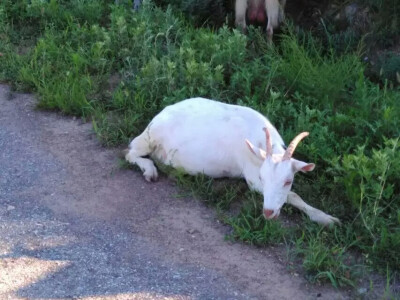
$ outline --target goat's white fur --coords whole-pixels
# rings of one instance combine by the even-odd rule
[[[274,210],[272,217],[279,215],[280,208],[286,202],[305,212],[312,220],[325,225],[340,221],[338,219],[308,205],[296,194],[290,191],[292,180],[296,171],[311,171],[315,165],[299,161],[292,158],[283,162],[282,158],[285,151],[283,140],[273,125],[264,116],[252,109],[241,106],[227,104],[202,98],[188,99],[167,107],[157,115],[153,119],[141,135],[135,138],[130,144],[126,159],[130,162],[138,165],[147,181],[155,180],[158,176],[156,168],[152,160],[142,156],[149,156],[175,168],[180,168],[193,175],[201,173],[215,178],[222,177],[243,177],[250,188],[264,194],[264,210]],[[265,159],[266,154],[262,149],[266,149],[266,137],[263,127],[268,129],[272,146],[272,155]],[[289,184],[284,184],[289,179]]]

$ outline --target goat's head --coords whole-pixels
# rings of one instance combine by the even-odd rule
[[[259,173],[259,178],[261,182],[263,190],[264,202],[263,206],[264,216],[268,219],[274,218],[278,216],[281,208],[286,201],[289,192],[290,192],[294,178],[295,173],[299,171],[305,172],[312,171],[315,166],[313,163],[307,163],[291,158],[297,145],[304,137],[308,136],[308,132],[301,133],[295,137],[289,145],[284,154],[273,154],[270,134],[267,128],[264,128],[266,136],[266,150],[261,149],[252,145],[247,139],[246,142],[251,152],[259,159],[263,161]]]

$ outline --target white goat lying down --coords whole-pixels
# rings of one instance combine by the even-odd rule
[[[215,178],[222,177],[244,177],[249,187],[263,194],[264,200],[263,208],[265,217],[269,219],[277,217],[283,204],[287,202],[303,211],[314,221],[324,225],[339,223],[338,219],[308,205],[295,193],[290,191],[292,186],[294,175],[297,171],[307,172],[314,170],[315,164],[307,163],[291,158],[297,145],[309,133],[305,132],[298,135],[285,151],[283,140],[273,125],[264,116],[252,109],[236,105],[231,105],[202,98],[188,99],[167,107],[157,115],[153,119],[142,134],[137,137],[130,143],[128,152],[125,157],[130,163],[137,164],[141,169],[147,181],[155,180],[158,176],[156,168],[152,160],[142,157],[149,155],[163,163],[176,168],[182,168],[188,173],[193,175],[201,173]]]

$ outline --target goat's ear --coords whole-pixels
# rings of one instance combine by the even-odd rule
[[[246,139],[247,140],[245,140],[248,147],[251,152],[252,153],[258,158],[263,161],[265,160],[266,156],[266,152],[263,150],[259,148],[254,146],[250,141]]]
[[[295,172],[301,171],[302,172],[308,172],[314,170],[315,166],[315,164],[313,163],[308,163],[300,161],[295,159],[291,159],[293,168]]]

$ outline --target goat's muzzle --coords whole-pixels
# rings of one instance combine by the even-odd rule
[[[279,214],[279,212],[275,214],[274,215],[274,210],[263,209],[265,210],[263,210],[264,216],[266,219],[277,219],[277,218]]]

